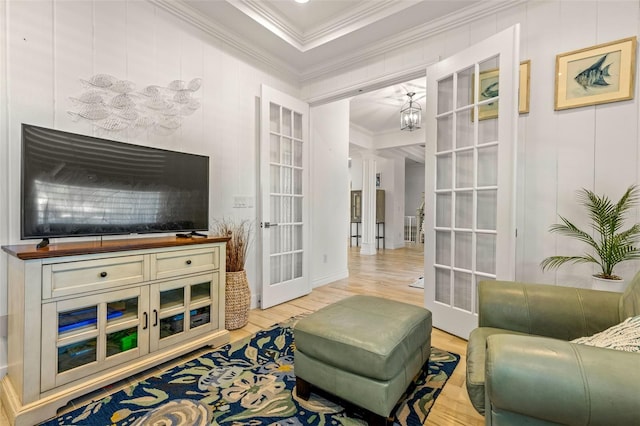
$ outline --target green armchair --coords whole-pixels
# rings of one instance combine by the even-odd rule
[[[479,284],[479,327],[470,334],[467,350],[466,382],[468,394],[475,408],[486,417],[486,425],[640,425],[640,354],[569,343],[575,338],[593,335],[621,322],[628,317],[640,314],[640,273],[638,273],[623,294],[576,288],[502,281],[484,281]]]

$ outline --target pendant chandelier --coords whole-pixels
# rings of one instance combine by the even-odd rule
[[[421,107],[415,100],[414,102],[412,98],[415,94],[414,92],[410,92],[406,95],[410,98],[403,106],[400,112],[401,126],[401,130],[406,130],[411,131],[421,128],[421,120],[422,116]]]

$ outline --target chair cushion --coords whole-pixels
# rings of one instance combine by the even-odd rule
[[[294,326],[296,349],[308,356],[341,370],[378,380],[390,380],[403,371],[406,362],[430,339],[432,320],[430,311],[421,307],[371,296],[357,295],[329,305],[302,319]]]
[[[487,327],[480,327],[473,330],[470,334],[467,346],[467,353],[466,386],[471,402],[479,413],[484,414],[485,410],[485,369],[487,337],[498,334],[523,335],[529,335],[528,333],[524,333],[507,330],[499,328]]]

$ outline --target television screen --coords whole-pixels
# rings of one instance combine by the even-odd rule
[[[21,223],[21,235],[22,239],[140,233],[176,232],[208,230],[209,157],[135,145],[23,124],[22,128]]]

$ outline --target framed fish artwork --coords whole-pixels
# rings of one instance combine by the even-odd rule
[[[520,62],[519,73],[519,100],[518,104],[519,114],[524,114],[529,113],[530,85],[530,60]],[[480,72],[479,81],[480,86],[479,95],[479,102],[499,96],[499,69],[494,69]],[[478,115],[480,120],[496,118],[498,115],[498,101],[480,105],[478,108]],[[475,79],[472,76],[472,92],[475,93],[473,88]],[[472,110],[472,122],[474,118]]]
[[[635,61],[637,41],[636,36],[556,55],[555,106],[555,110],[559,110],[633,99],[634,91]]]

